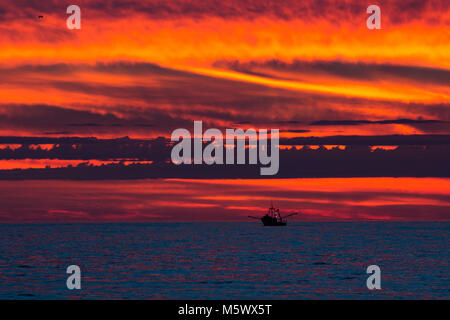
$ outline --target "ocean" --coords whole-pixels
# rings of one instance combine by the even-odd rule
[[[287,227],[264,227],[257,221],[248,222],[160,223],[44,224],[0,224],[0,299],[450,299],[450,222],[290,222]],[[69,290],[65,283],[70,275],[65,272],[69,265],[78,265],[81,270],[81,290]],[[378,265],[381,270],[381,290],[369,290],[365,283],[370,275],[365,272],[369,265]]]

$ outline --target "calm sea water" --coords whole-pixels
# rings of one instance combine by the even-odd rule
[[[450,223],[401,223],[379,222],[357,223],[291,223],[286,227],[263,227],[255,223],[197,223],[113,224],[68,224],[0,225],[0,299],[247,299],[290,299],[361,298],[378,299],[383,298],[450,299]],[[380,265],[382,273],[382,291],[369,291],[366,286],[366,267],[372,264]],[[68,290],[66,286],[66,267],[73,264],[79,265],[82,273],[82,290]]]

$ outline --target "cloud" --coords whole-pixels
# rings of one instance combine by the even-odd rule
[[[421,1],[392,1],[380,3],[382,10],[382,30],[375,33],[365,27],[367,3],[358,0],[340,1],[333,0],[287,1],[227,1],[209,0],[198,2],[179,0],[167,2],[162,0],[144,1],[102,1],[98,0],[82,1],[78,3],[82,9],[82,29],[74,32],[65,27],[67,3],[56,1],[21,1],[5,1],[0,4],[0,42],[2,49],[0,56],[2,63],[45,62],[83,62],[92,63],[125,60],[156,63],[167,66],[208,66],[221,59],[236,59],[240,61],[278,59],[288,62],[295,59],[312,60],[340,60],[354,62],[365,62],[414,64],[422,67],[435,66],[442,68],[449,68],[448,49],[446,38],[450,14],[447,0]],[[41,13],[45,19],[36,19]]]
[[[124,138],[120,139],[105,139],[70,137],[58,138],[38,137],[0,137],[0,143],[4,145],[0,150],[0,159],[5,159],[7,163],[0,162],[0,180],[47,179],[97,180],[164,178],[186,178],[209,179],[231,178],[236,179],[261,179],[266,177],[260,176],[259,165],[220,166],[214,165],[177,166],[170,163],[170,155],[173,144],[165,137],[149,140]],[[407,136],[395,135],[393,136],[341,136],[327,137],[281,138],[280,145],[287,147],[280,149],[280,170],[274,178],[379,177],[450,177],[448,166],[450,159],[450,135],[415,135]],[[98,164],[77,166],[59,165],[57,159],[70,160],[96,160]],[[36,169],[25,164],[21,159],[43,159],[39,162],[41,169]],[[108,164],[103,162],[108,160],[137,161],[130,164],[118,162]],[[398,146],[393,149],[375,149],[371,146]],[[309,149],[309,145],[322,146],[316,149]],[[294,147],[300,145],[305,146],[301,150]],[[333,147],[345,145],[345,149]],[[46,148],[37,148],[42,144]],[[12,144],[16,148],[8,148]],[[51,167],[45,169],[46,164]]]
[[[308,75],[314,77],[318,75],[323,75],[332,76],[338,78],[344,78],[371,81],[389,80],[393,78],[401,79],[403,81],[422,83],[430,83],[447,87],[450,82],[450,70],[446,69],[409,65],[405,65],[378,63],[370,63],[333,60],[329,61],[308,61],[296,60],[289,62],[278,60],[268,60],[266,61],[248,61],[244,62],[234,61],[218,61],[214,64],[219,67],[226,67],[230,69],[256,75],[260,75],[277,79],[293,79],[302,75]]]
[[[322,120],[316,121],[310,124],[314,126],[352,126],[356,125],[375,124],[409,124],[413,125],[420,124],[440,124],[444,121],[435,120],[411,119],[395,119],[393,120],[381,120],[377,121],[363,120]]]
[[[251,125],[262,127],[276,127],[286,133],[310,133],[314,135],[337,134],[324,126],[323,119],[343,124],[347,121],[364,121],[350,133],[373,134],[377,131],[368,125],[375,123],[386,125],[385,133],[449,133],[445,121],[450,121],[449,103],[426,103],[372,99],[364,93],[367,87],[356,96],[330,94],[329,90],[355,86],[365,87],[368,80],[361,80],[354,84],[330,75],[317,77],[317,64],[306,63],[312,68],[304,70],[296,62],[291,64],[270,61],[265,63],[251,63],[232,78],[197,73],[193,71],[169,68],[150,63],[133,63],[127,62],[86,64],[23,65],[0,68],[2,75],[0,91],[3,95],[0,111],[1,134],[8,135],[15,130],[23,130],[24,134],[42,134],[48,132],[69,132],[76,135],[143,136],[168,135],[176,128],[191,127],[194,120],[203,120],[206,126],[220,128]],[[285,73],[295,80],[287,86],[270,83],[271,75],[274,71],[279,78]],[[266,76],[262,79],[248,81],[245,77],[252,69],[264,68]],[[384,94],[396,93],[396,86],[404,86],[404,80],[385,80],[387,90]],[[307,89],[289,88],[299,82],[325,88],[311,92]],[[427,84],[430,94],[446,93],[442,86]],[[409,90],[422,90],[423,85],[416,84],[403,92],[407,97]],[[398,120],[392,122],[392,116],[401,119],[426,119],[418,121]],[[377,90],[378,81],[372,81],[370,90]],[[343,68],[353,68],[353,64],[342,64]],[[321,69],[326,70],[329,64],[320,65]],[[236,64],[231,64],[230,69],[236,68]],[[430,68],[431,73],[439,71]],[[238,64],[238,69],[246,64]]]
[[[188,17],[199,19],[210,17],[223,17],[229,19],[238,18],[253,19],[260,16],[266,16],[281,19],[302,19],[306,20],[319,19],[331,19],[336,22],[345,21],[352,17],[364,16],[367,4],[358,0],[344,1],[329,0],[317,1],[312,0],[306,1],[289,0],[281,2],[275,0],[267,1],[252,0],[243,2],[237,0],[227,1],[207,0],[200,2],[194,2],[187,0],[176,0],[168,2],[161,0],[142,1],[134,0],[125,1],[117,0],[79,0],[78,5],[86,11],[89,17],[96,15],[100,17],[120,17],[126,14],[130,15],[143,14],[149,18],[158,20]],[[435,21],[439,19],[438,13],[444,13],[450,9],[447,1],[441,0],[428,1],[424,0],[407,0],[399,2],[395,0],[378,4],[383,8],[383,15],[393,23],[402,23],[428,19],[435,16]],[[13,2],[5,2],[0,7],[0,14],[4,19],[33,18],[40,14],[45,14],[65,13],[66,4],[59,1],[48,0],[43,1],[18,0]]]

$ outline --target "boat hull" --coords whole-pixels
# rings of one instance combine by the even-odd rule
[[[261,218],[261,220],[264,226],[286,226],[286,222],[284,221],[279,221],[276,219],[270,217],[264,216],[266,217]]]

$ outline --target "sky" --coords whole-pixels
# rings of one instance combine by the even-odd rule
[[[448,194],[450,179],[434,178],[384,178],[304,179],[253,179],[198,179],[168,179],[93,181],[74,181],[54,180],[44,181],[0,181],[0,193],[5,194],[12,189],[16,192],[0,197],[0,223],[45,222],[144,222],[251,221],[247,215],[263,216],[271,202],[280,209],[282,216],[296,211],[299,215],[289,218],[292,221],[366,221],[437,221],[448,220],[450,201]]]
[[[81,30],[68,30],[66,24],[68,2],[52,0],[18,0],[0,2],[0,135],[6,143],[0,144],[0,172],[17,168],[42,168],[42,181],[1,181],[1,221],[41,221],[72,219],[71,212],[88,212],[87,220],[108,221],[107,212],[90,215],[89,210],[76,209],[70,199],[61,195],[53,188],[63,182],[46,180],[45,167],[79,166],[81,159],[99,165],[115,160],[92,157],[80,159],[45,154],[34,156],[28,151],[19,156],[21,149],[12,155],[1,150],[19,148],[10,137],[29,139],[76,137],[151,139],[168,136],[177,128],[193,129],[193,120],[202,120],[205,128],[280,128],[282,138],[345,136],[381,137],[387,135],[450,135],[450,4],[447,0],[345,1],[267,1],[107,0],[76,1],[81,9]],[[448,201],[422,198],[421,194],[436,195],[435,183],[441,182],[439,194],[450,195],[448,168],[436,164],[435,155],[414,153],[412,162],[438,168],[438,173],[428,180],[400,179],[397,200],[377,195],[390,193],[382,180],[369,180],[378,187],[363,192],[377,194],[373,199],[360,200],[354,178],[340,179],[353,199],[335,202],[332,195],[339,191],[330,186],[330,205],[310,205],[305,219],[425,219],[450,220]],[[230,205],[225,189],[211,187],[207,180],[194,184],[197,191],[216,198],[214,204],[221,208],[219,217],[228,221],[230,213],[244,218],[248,212],[265,208],[273,191],[265,180],[258,180],[258,187],[264,190],[257,200],[242,199],[236,196]],[[175,203],[154,194],[149,198],[158,205],[155,220],[165,219],[161,212],[167,209],[166,220],[197,219],[192,215],[171,213]],[[37,201],[33,192],[22,193],[30,210],[18,210],[10,200],[9,192],[16,193],[29,185],[46,190]],[[366,26],[368,4],[378,4],[381,9],[381,30],[369,30]],[[142,199],[136,203],[129,199],[120,203],[125,220],[146,220],[145,210],[133,216],[134,206],[147,204]],[[163,186],[192,188],[192,182],[159,180],[146,182],[150,188]],[[295,211],[293,196],[278,194],[280,204]],[[89,201],[85,194],[74,192],[73,199],[88,207]],[[208,202],[200,219],[209,220],[207,213],[217,209]],[[100,194],[109,190],[109,182],[104,182],[92,192]],[[189,207],[196,201],[184,194],[181,208]],[[61,145],[37,142],[34,147],[51,149]],[[78,190],[80,182],[66,182],[68,190]],[[96,181],[84,181],[85,189],[96,187]],[[442,152],[444,161],[450,154],[447,142]],[[375,173],[366,167],[361,175],[371,177]],[[61,213],[57,216],[42,214],[52,210]],[[142,184],[137,179],[122,184]],[[409,184],[422,186],[411,192]],[[354,204],[363,201],[364,211]],[[239,207],[253,208],[244,214]],[[315,204],[317,194],[308,193]],[[293,180],[300,189],[304,182]],[[345,154],[349,161],[355,161],[351,154]],[[424,176],[410,172],[406,176]],[[338,167],[334,162],[327,167]]]

